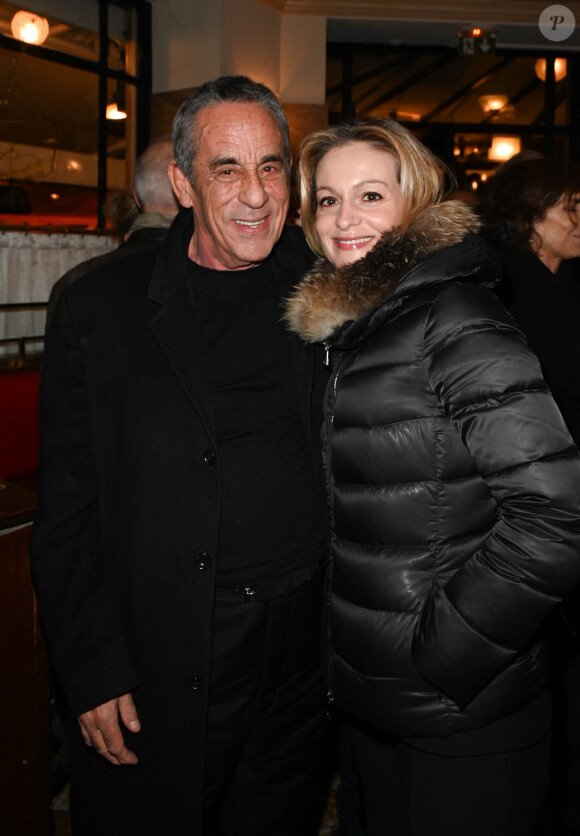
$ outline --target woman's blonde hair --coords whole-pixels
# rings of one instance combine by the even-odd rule
[[[440,201],[445,191],[445,166],[408,130],[393,119],[382,118],[370,120],[351,122],[314,132],[304,139],[299,150],[296,166],[296,186],[300,203],[302,226],[309,244],[315,253],[324,255],[315,227],[317,205],[316,192],[316,171],[321,160],[332,149],[352,143],[365,143],[389,153],[395,160],[398,180],[405,205],[402,227],[406,228],[416,215],[423,209]]]

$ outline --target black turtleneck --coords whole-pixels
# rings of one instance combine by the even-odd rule
[[[229,586],[245,585],[318,562],[325,533],[321,524],[319,491],[299,406],[288,335],[281,320],[282,311],[270,262],[242,271],[214,271],[189,262],[192,296],[206,363],[206,372],[215,419],[223,485],[218,556],[218,584]]]

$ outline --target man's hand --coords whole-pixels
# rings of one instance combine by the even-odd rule
[[[141,727],[137,713],[131,694],[125,694],[82,714],[78,718],[84,742],[101,755],[113,765],[130,765],[138,763],[138,759],[134,752],[128,749],[125,744],[119,722],[119,714],[125,727],[132,732],[139,732]]]

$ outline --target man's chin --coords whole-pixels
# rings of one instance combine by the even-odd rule
[[[233,251],[234,257],[231,262],[237,265],[231,269],[247,269],[258,265],[267,259],[271,253],[278,239],[271,240],[260,242],[255,242],[254,246],[248,247],[237,248]]]

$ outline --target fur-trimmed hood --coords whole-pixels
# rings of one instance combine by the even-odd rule
[[[442,249],[461,243],[468,234],[477,232],[481,223],[472,210],[459,201],[452,200],[429,207],[421,212],[403,233],[397,229],[386,232],[372,250],[362,259],[341,267],[336,267],[323,258],[318,259],[287,301],[285,319],[291,330],[308,342],[325,342],[347,321],[355,321],[382,305],[396,293],[409,292],[413,286],[400,281],[429,256]],[[478,269],[471,252],[467,273],[471,274]],[[442,276],[435,276],[434,280],[441,281]],[[427,280],[422,276],[421,284]]]

